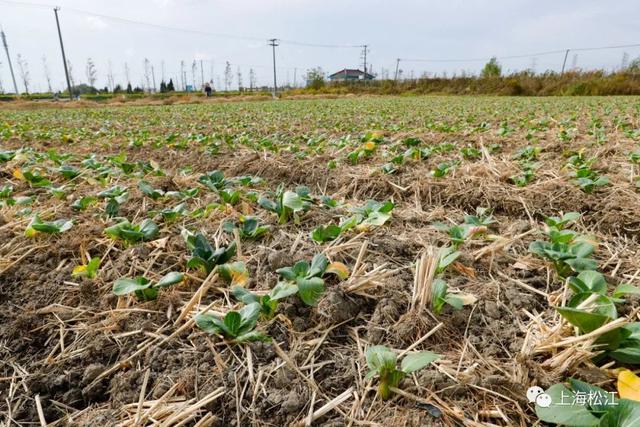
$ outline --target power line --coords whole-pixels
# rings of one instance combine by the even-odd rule
[[[209,36],[223,38],[251,41],[258,41],[262,42],[268,38],[264,37],[236,35],[225,33],[218,33],[194,29],[176,27],[119,17],[111,15],[107,15],[71,7],[65,7],[64,10],[79,14],[91,16],[113,21],[122,22],[141,26],[145,26],[163,30]],[[300,46],[324,48],[359,48],[363,45],[355,45],[347,44],[343,45],[337,44],[323,44],[313,43],[284,39],[279,39],[280,43]],[[0,2],[16,5],[43,8],[54,7],[43,4],[10,0],[0,0]]]
[[[504,56],[495,56],[496,58],[500,60],[513,59],[517,59],[551,55],[556,54],[563,54],[569,51],[590,51],[614,49],[625,48],[640,47],[640,44],[626,44],[624,45],[617,45],[594,47],[586,47],[572,48],[548,51],[534,53],[514,55]],[[469,62],[486,61],[490,59],[494,56],[487,56],[488,57],[461,59],[424,59],[400,58],[401,61],[408,62]]]

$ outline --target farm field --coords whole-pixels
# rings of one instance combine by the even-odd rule
[[[465,97],[353,98],[210,104],[20,110],[0,109],[0,412],[11,425],[176,425],[221,426],[341,425],[530,426],[542,420],[569,425],[633,426],[640,414],[640,381],[632,372],[640,362],[639,277],[640,97],[551,98]],[[615,392],[621,404],[604,408],[584,405],[555,405],[561,395],[573,400],[581,392]],[[527,389],[539,385],[555,402],[548,408],[527,401]]]

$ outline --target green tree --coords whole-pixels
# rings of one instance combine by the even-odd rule
[[[307,80],[307,87],[316,90],[321,88],[325,86],[325,81],[324,72],[321,67],[316,67],[318,68],[311,69],[307,71],[306,82]]]
[[[126,93],[130,94],[134,92],[133,91],[131,83],[129,83],[127,84]]]
[[[485,65],[480,75],[485,78],[492,77],[500,77],[502,70],[501,66],[498,62],[496,57],[492,57]]]
[[[169,92],[174,92],[175,90],[174,84],[171,78],[166,86],[166,91]]]
[[[167,86],[163,79],[160,84],[160,93],[166,93],[167,91]]]

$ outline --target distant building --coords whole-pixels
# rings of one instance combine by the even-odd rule
[[[332,81],[345,81],[368,80],[373,80],[374,76],[368,73],[366,73],[358,69],[346,69],[346,68],[342,70],[330,75],[329,78]]]

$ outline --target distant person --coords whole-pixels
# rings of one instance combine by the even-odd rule
[[[212,88],[210,84],[207,82],[205,85],[204,89],[207,97],[210,97],[212,92]]]

